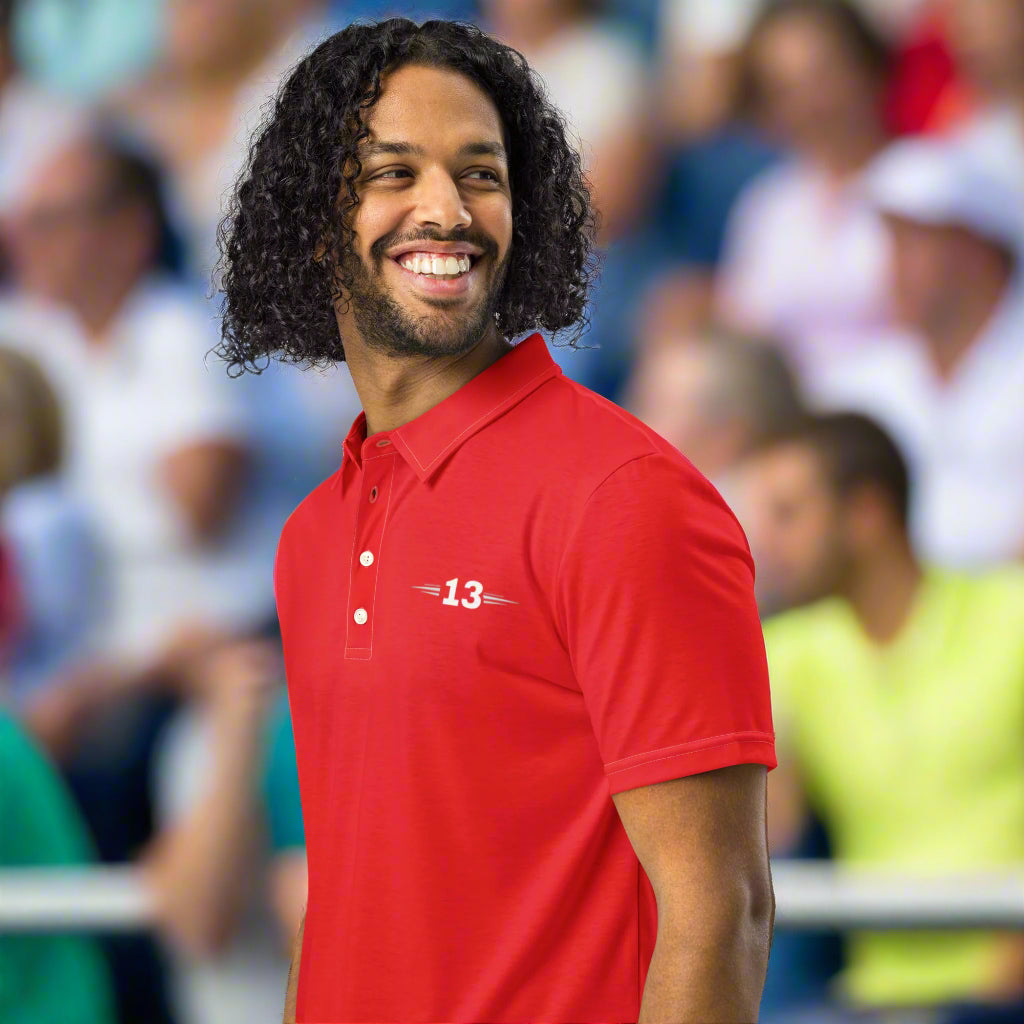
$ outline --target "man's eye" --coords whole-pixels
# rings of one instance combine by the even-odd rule
[[[468,177],[483,176],[480,180],[486,180],[496,182],[500,180],[497,175],[497,174],[492,171],[481,169],[468,172]]]
[[[408,175],[409,171],[402,169],[394,169],[379,173],[373,176],[372,180],[389,179],[394,179],[404,175]]]

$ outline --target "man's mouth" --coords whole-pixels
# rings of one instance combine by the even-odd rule
[[[412,251],[394,257],[395,262],[411,273],[427,277],[444,280],[456,279],[469,272],[478,257],[467,253],[448,254],[424,251]]]

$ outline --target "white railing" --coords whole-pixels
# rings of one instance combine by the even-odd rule
[[[776,927],[782,929],[891,929],[1024,928],[1024,867],[999,872],[935,876],[928,878],[872,869],[840,867],[828,861],[775,860],[772,866],[777,906]],[[82,869],[23,868],[0,871],[0,933],[18,930],[52,931],[57,930],[127,931],[146,929],[154,922],[153,901],[137,867],[107,866]]]

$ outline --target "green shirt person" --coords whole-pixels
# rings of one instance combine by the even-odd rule
[[[113,1024],[116,1019],[113,994],[104,956],[94,939],[82,935],[18,932],[0,934],[0,1022],[23,1024]],[[13,718],[0,709],[0,868],[78,866],[94,860],[92,844],[71,798],[44,755]]]

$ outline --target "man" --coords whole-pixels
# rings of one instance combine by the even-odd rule
[[[285,1014],[288,1021],[754,1021],[763,984],[773,909],[765,841],[765,774],[775,764],[766,673],[745,537],[714,489],[668,443],[627,414],[563,377],[538,333],[512,347],[511,339],[539,326],[555,331],[576,325],[586,302],[593,228],[579,157],[522,57],[468,25],[399,20],[350,27],[327,40],[295,69],[257,140],[226,228],[224,356],[238,368],[270,356],[321,363],[345,359],[364,407],[345,441],[341,468],[301,504],[283,529],[275,572],[306,833],[310,892]]]
[[[918,482],[912,516],[912,534],[919,552],[930,561],[955,567],[981,567],[1024,556],[1024,364],[1024,288],[1021,283],[1021,256],[1024,252],[1024,220],[1018,195],[969,156],[943,143],[907,139],[896,143],[875,162],[865,178],[866,193],[884,216],[893,243],[891,284],[893,327],[848,341],[851,357],[835,360],[815,378],[812,399],[824,409],[857,409],[881,421],[901,444]]]
[[[746,464],[750,537],[760,570],[797,608],[764,624],[784,767],[773,774],[770,795],[773,849],[786,849],[798,836],[806,800],[820,813],[839,861],[890,867],[911,874],[998,869],[1024,861],[1024,687],[1024,569],[1017,567],[970,576],[932,568],[915,559],[907,533],[908,477],[902,456],[885,432],[858,414],[835,414],[814,419],[763,447]],[[1024,999],[1024,947],[1019,936],[972,932],[892,933],[850,935],[840,993],[860,1011],[888,1007],[935,1007],[950,1002]],[[814,1022],[833,1019],[816,1010]]]

